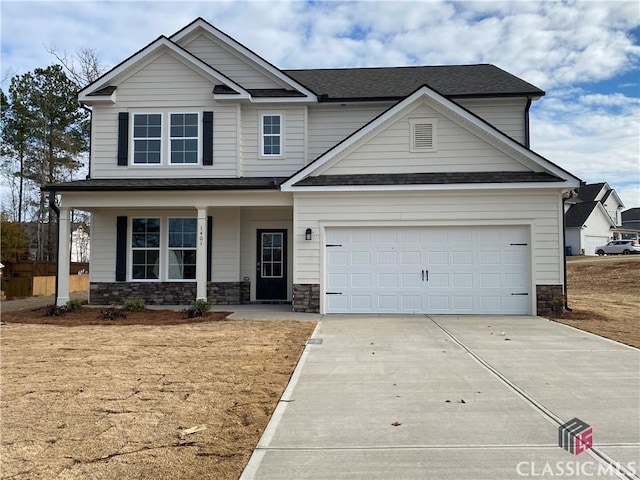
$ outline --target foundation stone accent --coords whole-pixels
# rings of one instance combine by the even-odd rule
[[[537,310],[537,315],[542,316],[561,315],[564,307],[563,285],[537,285],[536,288]]]
[[[196,298],[196,282],[90,282],[90,303],[94,305],[122,305],[126,299],[133,297],[142,297],[147,305],[190,305]]]
[[[208,282],[207,292],[208,300],[216,305],[235,305],[247,303],[250,303],[250,282]]]
[[[320,284],[293,284],[293,302],[292,308],[294,312],[315,313],[320,313]]]

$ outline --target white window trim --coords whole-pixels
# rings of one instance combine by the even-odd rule
[[[202,149],[203,135],[202,116],[202,112],[178,112],[172,111],[167,113],[167,150],[166,155],[168,166],[184,167],[193,166],[198,166],[202,165]],[[171,137],[171,116],[175,114],[178,115],[193,114],[197,115],[197,128],[198,130],[196,139],[197,141],[197,159],[196,163],[173,163],[171,157],[171,141],[175,139],[192,139],[195,137]]]
[[[413,118],[409,119],[410,127],[410,135],[409,139],[410,147],[410,152],[416,153],[437,152],[437,118]],[[415,145],[416,125],[423,125],[426,124],[430,124],[432,129],[432,147],[418,147]]]
[[[131,113],[131,118],[129,128],[129,166],[137,168],[171,167],[180,168],[197,167],[203,165],[202,159],[203,153],[203,133],[202,118],[203,112],[199,111],[191,111],[187,112],[177,111],[136,111]],[[171,162],[171,138],[170,123],[172,114],[196,114],[198,117],[197,128],[198,126],[197,146],[198,150],[197,157],[197,163],[175,163]],[[135,163],[135,146],[134,127],[136,115],[161,115],[160,156],[160,163]],[[192,137],[174,137],[177,138],[194,138]]]
[[[285,117],[283,112],[279,111],[265,111],[260,113],[260,119],[258,127],[259,145],[259,158],[283,158],[285,154],[284,150],[285,122]],[[264,118],[267,116],[276,116],[280,117],[280,154],[264,154],[264,142],[265,134],[263,133],[264,129]]]
[[[197,276],[192,279],[179,279],[169,278],[169,254],[171,250],[193,250],[196,254],[196,269],[198,264],[197,247],[197,240],[198,236],[197,223],[197,216],[191,216],[171,215],[162,218],[161,227],[161,234],[162,232],[162,223],[164,223],[166,227],[164,231],[164,235],[166,247],[164,251],[164,263],[166,267],[166,273],[164,281],[171,282],[196,282]],[[169,247],[169,229],[170,219],[192,219],[196,221],[196,244],[192,249],[191,247],[187,248],[182,247],[180,248],[173,248]]]
[[[181,218],[196,219],[197,222],[197,216],[187,215],[155,215],[150,213],[149,215],[136,215],[129,218],[128,225],[127,251],[128,261],[127,282],[134,282],[155,283],[170,282],[177,282],[192,283],[197,281],[197,278],[189,279],[169,279],[169,244],[168,240],[169,234],[169,219]],[[160,237],[158,249],[159,251],[159,267],[157,279],[137,279],[133,277],[133,252],[134,248],[132,244],[133,228],[133,221],[136,219],[146,219],[149,218],[158,218],[160,221]],[[197,253],[197,245],[196,248],[196,265],[199,261]]]
[[[144,282],[146,283],[161,282],[163,277],[163,235],[162,236],[163,228],[163,217],[156,215],[150,215],[146,216],[138,215],[130,218],[128,222],[128,237],[127,241],[128,257],[128,270],[127,277],[129,282]],[[159,244],[157,248],[136,248],[136,250],[159,250],[158,279],[142,279],[134,278],[133,273],[133,254],[134,250],[132,238],[133,236],[133,224],[134,220],[143,219],[150,219],[152,218],[156,218],[160,220]]]
[[[164,138],[165,134],[164,129],[164,115],[160,112],[150,112],[143,111],[139,112],[132,112],[129,136],[131,148],[130,149],[130,166],[140,167],[144,168],[161,166],[163,164]],[[138,139],[142,140],[157,139],[156,137],[135,137],[134,133],[135,119],[136,115],[160,115],[161,119],[160,129],[161,127],[160,144],[160,163],[135,163],[135,140]]]

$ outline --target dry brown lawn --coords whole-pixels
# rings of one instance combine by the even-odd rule
[[[1,418],[0,479],[233,479],[238,478],[262,433],[287,383],[315,323],[311,322],[279,321],[231,321],[212,314],[200,323],[183,323],[177,313],[162,311],[133,315],[117,326],[96,322],[96,310],[84,308],[82,314],[58,318],[42,317],[42,312],[24,312],[3,315],[1,363]],[[41,324],[44,318],[57,324]]]
[[[627,256],[581,257],[569,257],[568,270],[568,302],[573,311],[564,313],[563,317],[557,321],[636,347],[640,349],[640,255]]]

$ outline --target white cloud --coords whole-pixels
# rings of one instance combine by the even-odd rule
[[[533,149],[588,181],[604,181],[623,187],[631,200],[638,195],[640,124],[637,99],[617,93],[591,91],[590,82],[606,81],[640,68],[640,49],[636,36],[640,25],[640,4],[636,1],[443,1],[320,2],[218,1],[184,2],[100,1],[40,2],[1,1],[3,71],[13,66],[21,73],[53,62],[45,47],[50,45],[72,53],[80,47],[94,48],[108,67],[116,64],[161,35],[169,35],[201,16],[280,68],[295,68],[492,63],[547,91],[549,95],[532,108],[531,133]]]

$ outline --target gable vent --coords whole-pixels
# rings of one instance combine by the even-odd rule
[[[410,121],[411,125],[411,151],[435,151],[436,147],[435,137],[436,131],[436,123],[435,119],[416,119]]]

